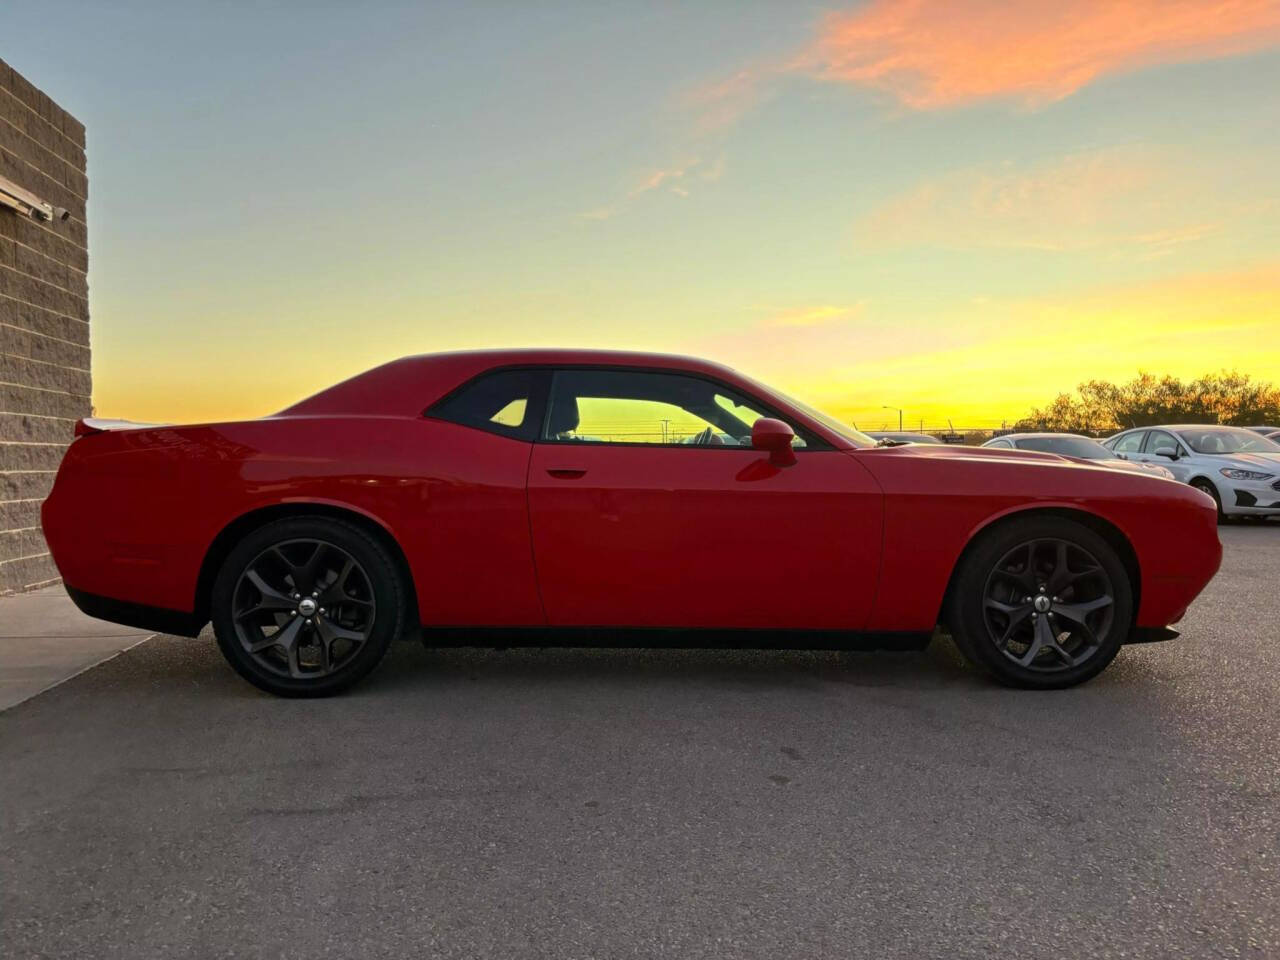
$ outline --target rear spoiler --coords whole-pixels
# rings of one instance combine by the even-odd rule
[[[84,418],[77,421],[74,427],[74,437],[81,437],[113,431],[144,429],[165,426],[161,424],[136,422],[118,419]]]

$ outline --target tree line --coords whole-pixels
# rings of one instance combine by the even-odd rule
[[[1224,372],[1207,374],[1193,381],[1183,381],[1171,375],[1157,377],[1144,371],[1123,385],[1095,379],[1078,385],[1075,393],[1061,393],[1045,407],[1034,409],[1014,426],[1019,430],[1103,434],[1138,426],[1177,423],[1214,423],[1240,425],[1280,424],[1280,389],[1270,382],[1255,381],[1247,374]]]

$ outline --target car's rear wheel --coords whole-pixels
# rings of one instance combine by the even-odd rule
[[[1225,523],[1228,520],[1223,508],[1221,497],[1213,483],[1206,479],[1202,478],[1197,478],[1190,481],[1190,486],[1211,497],[1216,505],[1219,524]]]
[[[407,589],[403,578],[384,546],[355,524],[317,515],[275,521],[251,533],[229,553],[213,586],[211,614],[219,646],[227,660],[245,679],[267,692],[290,697],[318,697],[340,692],[367,676],[381,661],[393,639],[399,636],[405,622]]]
[[[1007,522],[983,536],[966,555],[953,583],[948,606],[948,624],[959,649],[968,659],[1008,685],[1042,689],[1061,688],[1084,682],[1101,672],[1115,656],[1130,631],[1133,617],[1133,593],[1127,570],[1106,539],[1079,523],[1059,517],[1039,517]]]

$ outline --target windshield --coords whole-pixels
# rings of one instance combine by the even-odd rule
[[[1280,444],[1245,429],[1230,427],[1205,427],[1179,430],[1179,435],[1195,453],[1204,454],[1262,453],[1267,454],[1280,453]]]
[[[1119,459],[1117,455],[1096,441],[1084,436],[1045,436],[1021,438],[1016,442],[1019,449],[1047,452],[1089,460]]]
[[[780,391],[773,390],[775,394],[811,418],[859,447],[871,447],[876,445],[876,441],[865,434],[821,411]]]

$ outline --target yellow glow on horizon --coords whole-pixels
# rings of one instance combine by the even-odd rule
[[[1248,270],[1186,277],[1055,300],[989,300],[920,319],[911,330],[877,315],[876,303],[798,307],[707,334],[636,338],[633,332],[595,329],[585,343],[562,336],[539,343],[516,340],[508,346],[592,346],[688,353],[728,364],[868,430],[897,423],[897,414],[883,406],[903,407],[905,424],[991,426],[1018,418],[1087,379],[1128,380],[1140,370],[1189,378],[1220,369],[1237,369],[1262,380],[1280,380],[1280,261]],[[351,375],[402,355],[424,352],[420,338],[389,335],[356,345],[349,351],[300,365],[208,362],[195,377],[190,364],[163,365],[146,356],[124,358],[95,383],[97,415],[166,422],[208,422],[266,415]],[[439,343],[439,350],[503,346],[492,331],[482,340],[459,331]],[[921,349],[901,349],[902,342],[929,344]]]
[[[865,429],[896,428],[898,415],[884,406],[904,409],[904,427],[913,424],[989,427],[1015,420],[1088,379],[1127,381],[1141,370],[1189,378],[1224,369],[1237,369],[1261,380],[1280,382],[1280,262],[1247,271],[1190,277],[1056,301],[989,302],[960,309],[944,318],[941,325],[985,331],[964,346],[929,349],[867,359],[864,351],[846,350],[861,361],[841,366],[831,353],[842,335],[853,348],[858,335],[829,330],[810,341],[812,352],[801,339],[785,358],[777,356],[778,341],[768,341],[761,352],[728,358],[787,391]],[[821,356],[827,363],[815,362],[805,370],[804,360]]]

